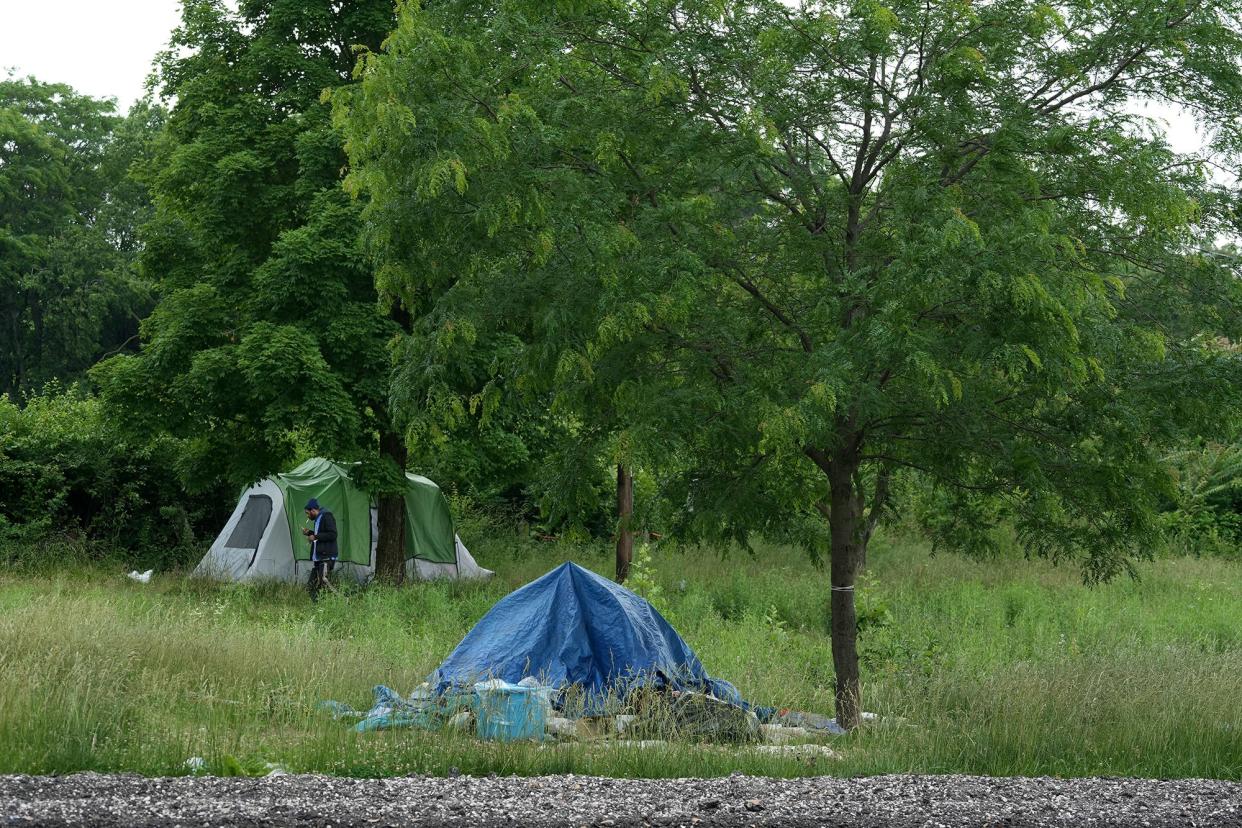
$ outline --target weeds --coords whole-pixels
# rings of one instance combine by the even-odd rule
[[[188,774],[187,759],[200,755],[209,773],[262,773],[273,763],[289,770],[372,776],[412,773],[590,773],[623,776],[703,776],[739,771],[769,774],[923,772],[1242,778],[1242,574],[1228,560],[1166,558],[1142,567],[1143,579],[1085,589],[1074,571],[1006,558],[980,563],[948,555],[929,557],[922,545],[882,535],[873,543],[871,575],[860,587],[865,706],[881,715],[881,723],[832,743],[844,758],[831,762],[765,755],[744,747],[675,744],[656,749],[576,744],[489,744],[460,735],[404,731],[358,734],[315,709],[327,697],[364,705],[379,682],[406,693],[422,681],[498,598],[568,558],[602,573],[611,571],[610,551],[601,546],[532,544],[514,556],[507,536],[474,545],[481,562],[500,573],[490,584],[446,583],[343,591],[312,606],[297,587],[222,585],[161,573],[146,586],[126,581],[122,569],[86,563],[55,570],[0,570],[0,772],[59,773],[85,770]],[[653,548],[641,568],[665,615],[695,649],[712,675],[731,680],[751,702],[819,712],[832,712],[831,652],[825,629],[827,577],[795,552],[773,547],[722,559],[717,550]]]

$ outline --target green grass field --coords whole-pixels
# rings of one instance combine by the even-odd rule
[[[740,771],[775,775],[958,772],[1004,775],[1111,775],[1242,779],[1242,567],[1222,559],[1169,558],[1140,566],[1141,579],[1086,589],[1075,570],[1015,559],[975,562],[949,555],[929,556],[925,547],[889,534],[873,542],[869,573],[861,590],[865,709],[880,713],[883,722],[832,742],[841,759],[798,760],[721,746],[678,745],[650,750],[590,744],[500,745],[409,730],[359,735],[315,708],[325,698],[368,707],[371,686],[382,683],[406,693],[423,680],[496,599],[568,558],[607,575],[612,564],[606,548],[524,544],[498,537],[475,544],[480,562],[500,573],[488,584],[422,584],[398,590],[374,588],[310,603],[303,592],[291,587],[214,585],[161,573],[148,586],[129,582],[119,567],[0,570],[0,773],[61,773],[83,770],[184,774],[187,757],[202,756],[213,773],[260,773],[268,762],[296,771],[372,776],[417,773],[583,773],[625,776],[704,776]],[[732,681],[755,703],[832,713],[832,665],[825,628],[826,576],[797,552],[763,547],[757,554],[656,550],[652,559],[657,604],[715,675]]]

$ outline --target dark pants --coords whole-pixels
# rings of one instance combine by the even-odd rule
[[[307,583],[307,590],[312,601],[317,601],[319,591],[323,586],[327,584],[327,576],[334,570],[335,560],[323,560],[314,562]]]

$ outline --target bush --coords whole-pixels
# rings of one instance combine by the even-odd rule
[[[9,565],[38,562],[54,544],[59,553],[67,546],[88,557],[118,556],[135,564],[164,567],[182,564],[201,551],[196,548],[200,530],[219,523],[221,505],[231,506],[233,502],[210,494],[191,499],[185,495],[175,472],[181,445],[170,439],[161,439],[140,447],[124,441],[104,416],[100,401],[76,388],[65,390],[51,384],[41,393],[25,397],[22,406],[0,396],[0,560]]]
[[[1191,548],[1197,553],[1237,555],[1242,547],[1242,442],[1224,444],[1210,443],[1176,452],[1167,458],[1173,484],[1173,497],[1168,509],[1162,516],[1162,523],[1171,548]]]

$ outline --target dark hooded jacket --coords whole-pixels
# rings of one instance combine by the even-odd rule
[[[321,509],[316,521],[317,528],[315,532],[317,538],[312,544],[312,552],[311,557],[313,561],[324,560],[336,560],[338,556],[337,527],[334,515],[328,509]]]

